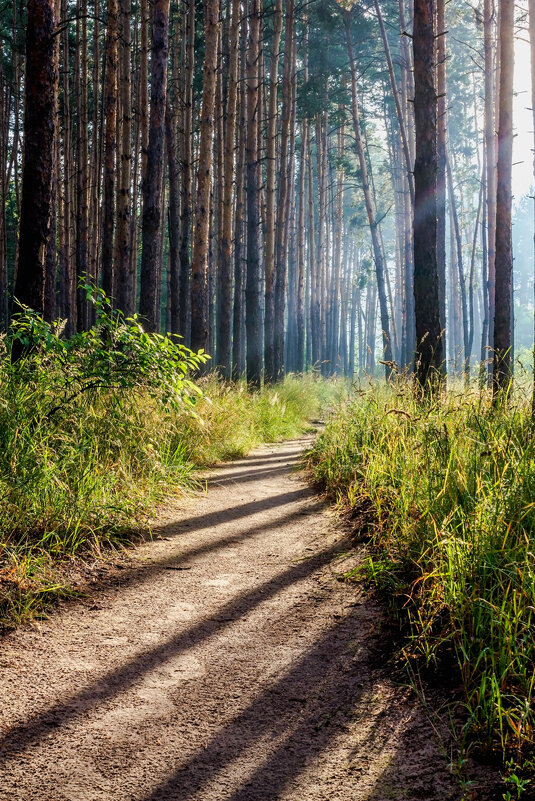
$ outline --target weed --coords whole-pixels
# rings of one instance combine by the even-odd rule
[[[196,469],[244,454],[259,442],[297,436],[308,426],[308,419],[318,413],[322,402],[336,391],[333,383],[293,378],[259,393],[249,393],[245,384],[224,385],[211,376],[193,384],[190,374],[206,357],[193,354],[173,339],[144,333],[137,320],[106,312],[105,298],[98,294],[96,327],[65,341],[60,326],[48,324],[29,311],[16,318],[12,335],[24,344],[24,357],[12,365],[6,343],[0,352],[0,606],[0,628],[43,613],[52,603],[71,592],[59,564],[84,554],[101,554],[103,549],[127,544],[138,526],[166,495],[197,484]]]
[[[449,392],[433,402],[418,404],[408,383],[389,387],[374,387],[349,399],[326,427],[309,456],[308,463],[314,477],[340,505],[373,510],[370,554],[364,569],[367,579],[396,599],[396,609],[408,626],[407,659],[419,658],[430,670],[447,661],[456,670],[463,688],[467,722],[466,737],[517,758],[533,749],[535,720],[535,643],[533,632],[535,601],[535,439],[528,397],[519,390],[507,408],[494,409],[487,391]],[[517,785],[513,792],[520,793],[525,785]]]

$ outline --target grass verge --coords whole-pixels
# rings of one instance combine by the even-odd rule
[[[330,421],[309,456],[308,463],[314,477],[336,501],[369,526],[371,545],[364,572],[368,580],[387,593],[408,634],[406,660],[455,677],[461,683],[464,726],[460,736],[466,753],[475,744],[505,761],[512,799],[535,786],[535,636],[535,431],[528,398],[518,392],[507,407],[493,408],[486,391],[450,392],[427,406],[417,402],[408,384],[393,387],[376,387],[355,394]]]
[[[335,388],[327,382],[292,378],[256,394],[248,393],[245,384],[223,385],[212,376],[199,382],[204,394],[197,399],[194,414],[188,405],[167,403],[162,396],[139,386],[116,387],[117,381],[69,396],[66,403],[64,385],[57,377],[57,354],[49,370],[40,355],[23,375],[11,366],[8,353],[0,354],[0,627],[5,629],[42,613],[60,598],[70,594],[68,575],[74,558],[86,558],[131,541],[151,510],[167,495],[196,485],[196,469],[247,453],[254,445],[301,434]],[[60,405],[56,411],[56,392]]]

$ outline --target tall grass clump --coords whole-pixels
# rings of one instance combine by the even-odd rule
[[[193,353],[171,338],[144,332],[137,319],[110,313],[105,297],[89,288],[95,304],[96,322],[92,329],[66,340],[59,325],[47,323],[27,309],[16,317],[9,338],[0,342],[0,628],[40,612],[57,597],[69,593],[66,564],[74,555],[99,554],[104,547],[127,542],[152,508],[169,493],[196,484],[195,469],[244,453],[259,442],[298,435],[334,388],[312,380],[288,379],[277,387],[252,395],[244,385],[225,386],[212,376],[193,383],[192,378],[207,356]],[[22,357],[12,363],[10,347],[14,340]]]
[[[310,428],[310,421],[335,404],[343,391],[343,385],[338,382],[318,379],[313,376],[289,376],[275,386],[265,386],[261,392],[249,392],[244,381],[233,384],[226,384],[219,381],[215,375],[210,375],[198,381],[203,393],[196,406],[197,416],[181,420],[176,432],[176,442],[187,456],[199,466],[208,466],[220,461],[244,455],[255,446],[263,442],[272,442],[298,436]]]
[[[462,684],[467,712],[466,736],[515,759],[529,760],[533,754],[535,715],[534,698],[535,664],[535,431],[529,401],[520,391],[506,404],[493,408],[489,394],[473,390],[461,393],[451,391],[433,402],[419,403],[408,385],[375,387],[355,394],[327,426],[308,458],[315,479],[323,484],[333,498],[371,522],[371,545],[366,567],[367,576],[396,600],[396,607],[409,623],[410,640],[405,652],[410,660],[418,656],[430,667],[454,665]]]

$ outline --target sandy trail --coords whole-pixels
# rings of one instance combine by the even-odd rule
[[[159,518],[155,531],[159,538],[140,547],[118,581],[87,602],[66,605],[43,624],[13,633],[3,641],[0,659],[0,801],[329,801],[459,799],[460,792],[439,749],[430,723],[406,691],[388,679],[378,645],[381,613],[373,601],[363,601],[355,587],[339,580],[338,575],[359,559],[358,549],[351,551],[334,519],[294,469],[306,439],[263,448],[212,473],[207,494],[173,503]]]

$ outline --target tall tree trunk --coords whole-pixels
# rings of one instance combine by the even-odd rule
[[[148,80],[149,40],[150,15],[149,4],[149,0],[140,0],[140,75],[139,73],[140,87],[139,96],[140,102],[139,115],[140,119],[141,149],[141,177],[143,182],[146,176],[148,147],[149,141],[149,113]]]
[[[297,373],[303,373],[305,369],[305,283],[306,262],[305,241],[306,213],[306,188],[305,184],[306,170],[306,162],[308,147],[308,120],[304,118],[301,124],[301,151],[299,177],[299,211],[297,228],[298,242],[298,266],[297,289],[297,316],[296,331],[297,335],[296,350],[296,369]]]
[[[120,151],[120,167],[118,171],[115,244],[115,278],[114,295],[117,300],[117,307],[130,316],[135,310],[135,276],[132,271],[131,248],[131,227],[130,222],[132,210],[131,205],[132,141],[131,65],[131,0],[119,0],[119,35],[119,65]]]
[[[288,261],[289,205],[291,173],[289,150],[292,110],[292,77],[294,50],[294,0],[286,0],[284,61],[283,62],[280,159],[277,227],[276,225],[276,244],[274,338],[274,380],[282,379],[284,371],[284,325]]]
[[[89,274],[90,280],[94,285],[98,285],[100,269],[101,226],[100,205],[102,170],[102,135],[103,123],[101,97],[100,31],[100,0],[93,0],[93,9],[94,19],[93,23],[92,82],[92,128],[90,166],[90,194],[89,219],[90,223],[89,242]],[[92,326],[94,322],[94,308],[90,306],[88,322]]]
[[[488,267],[488,340],[484,345],[487,350],[485,357],[488,361],[488,373],[492,375],[493,365],[493,359],[488,349],[493,347],[494,335],[496,227],[496,154],[495,111],[495,52],[494,29],[494,0],[484,0],[484,70],[485,92],[484,117],[486,168],[487,227]]]
[[[50,228],[52,196],[55,115],[58,81],[57,40],[55,28],[55,0],[29,0],[27,9],[24,135],[24,157],[20,230],[20,241],[17,276],[14,295],[19,303],[28,306],[40,315],[44,313],[45,257]],[[12,355],[15,360],[22,355],[24,349],[19,341],[14,341]]]
[[[274,353],[275,283],[276,206],[277,144],[277,100],[279,76],[280,47],[283,17],[282,0],[275,0],[271,56],[270,65],[270,85],[266,140],[266,220],[265,243],[265,309],[264,328],[265,350],[264,356],[266,381],[271,382],[275,377]]]
[[[245,311],[244,295],[245,289],[245,237],[245,224],[244,220],[245,206],[245,160],[247,128],[247,99],[245,81],[245,59],[246,23],[244,17],[240,39],[240,77],[238,143],[236,178],[236,200],[234,226],[234,278],[233,331],[232,374],[233,380],[238,380],[245,372],[245,338],[244,333]]]
[[[437,263],[439,287],[439,304],[441,329],[445,330],[446,320],[446,148],[447,126],[446,77],[446,41],[445,18],[445,0],[436,0],[437,8],[437,41],[436,52],[437,64],[436,68],[438,101],[437,112],[438,116],[437,121]]]
[[[452,172],[449,160],[447,160],[447,177],[450,201],[451,215],[456,248],[456,256],[460,294],[463,338],[463,373],[466,375],[469,364],[469,327],[466,292],[466,285],[462,247],[462,237],[454,192]]]
[[[511,217],[512,195],[513,92],[514,56],[514,0],[501,0],[500,33],[500,70],[497,180],[496,225],[495,280],[494,365],[494,374],[493,387],[495,398],[501,390],[507,388],[512,377],[511,337],[512,321],[512,273],[513,263]]]
[[[247,133],[246,154],[247,252],[246,304],[246,330],[247,350],[246,359],[248,384],[255,389],[260,389],[262,376],[261,281],[259,243],[258,126],[259,88],[260,24],[261,7],[259,0],[249,0],[249,33],[247,53]]]
[[[195,0],[188,0],[186,23],[184,30],[185,65],[184,94],[184,126],[181,153],[181,191],[180,262],[180,333],[184,338],[186,344],[190,344],[191,292],[191,259],[190,255],[191,239],[191,229],[193,197],[192,188],[193,166],[193,105],[194,101],[193,88],[194,75],[195,13]]]
[[[158,299],[158,291],[162,277],[161,248],[164,168],[165,124],[167,89],[168,36],[169,28],[169,0],[154,0],[152,24],[151,91],[149,133],[146,174],[143,183],[142,252],[140,284],[140,314],[146,321],[149,331],[159,331],[160,311]],[[118,293],[119,308],[127,308],[131,302],[129,294]],[[133,283],[129,280],[127,288],[128,293]]]
[[[117,120],[117,75],[118,53],[118,29],[117,25],[118,9],[117,0],[108,0],[107,9],[107,23],[105,53],[105,78],[103,102],[105,131],[104,150],[103,203],[102,217],[103,221],[102,242],[102,287],[108,298],[112,298],[114,287],[113,251],[114,231],[114,214]]]
[[[482,265],[482,284],[483,306],[480,357],[480,382],[483,387],[487,376],[488,344],[489,309],[488,290],[488,238],[487,215],[487,183],[485,178],[483,189],[483,213],[481,229]],[[484,174],[486,177],[486,151],[484,154]]]
[[[73,168],[72,145],[72,127],[70,77],[69,26],[67,21],[63,25],[62,38],[62,57],[61,70],[63,77],[63,194],[64,267],[64,301],[61,313],[67,320],[65,330],[67,336],[72,335],[76,328],[76,295],[75,262],[73,255],[73,199],[72,182]],[[68,20],[68,9],[67,0],[62,0],[62,19]]]
[[[174,117],[171,107],[171,103],[168,89],[166,103],[165,125],[166,135],[166,146],[169,182],[168,224],[169,234],[169,307],[170,311],[168,329],[171,333],[178,334],[180,330],[180,265],[179,250],[180,246],[179,235],[180,231],[179,174],[176,147]]]
[[[76,71],[77,99],[77,173],[76,232],[76,264],[77,286],[77,324],[79,330],[85,330],[88,325],[88,307],[86,293],[80,284],[88,280],[89,220],[89,163],[88,140],[89,117],[88,112],[88,53],[87,30],[87,0],[78,0],[77,5],[78,18],[77,23],[77,67]]]
[[[378,289],[384,352],[383,357],[386,363],[386,374],[389,378],[391,368],[387,366],[392,362],[392,353],[386,291],[385,274],[385,267],[379,237],[375,206],[372,196],[362,137],[360,121],[355,63],[351,38],[350,21],[351,21],[350,12],[346,12],[345,19],[347,44],[351,77],[351,90],[353,123],[365,203],[372,242]]]
[[[438,267],[437,260],[437,99],[435,84],[435,48],[434,27],[435,15],[434,0],[415,0],[414,7],[413,48],[415,89],[414,101],[416,152],[414,173],[415,183],[414,238],[414,286],[416,331],[417,377],[421,386],[427,390],[443,369],[443,349],[440,320]]]
[[[468,381],[470,373],[470,366],[475,332],[474,311],[474,292],[476,257],[476,253],[482,207],[484,200],[484,171],[481,177],[476,218],[472,242],[469,277],[468,292],[468,343],[466,357],[466,377]]]
[[[203,92],[200,124],[199,163],[197,175],[197,189],[192,264],[191,309],[191,346],[194,351],[205,348],[208,335],[207,325],[208,319],[208,289],[207,285],[208,273],[210,218],[210,197],[212,181],[213,156],[214,113],[216,89],[219,30],[219,0],[204,0],[205,53],[203,67]]]
[[[528,4],[529,22],[529,31],[531,70],[531,102],[533,125],[533,135],[534,139],[533,152],[533,174],[535,178],[535,0],[529,0]],[[532,416],[535,416],[535,329],[534,332],[534,348],[533,352],[534,358],[533,386],[532,403]],[[533,242],[534,248],[534,269],[535,267],[535,197],[533,198],[534,232],[534,238]],[[535,302],[535,281],[534,283],[534,304]],[[534,328],[535,326],[535,315],[534,317]]]
[[[58,81],[54,93],[54,131],[53,142],[50,228],[46,251],[45,260],[44,318],[51,323],[56,317],[56,306],[58,259],[57,232],[58,216],[58,176],[59,154],[59,129],[58,106]],[[59,19],[60,4],[58,0],[54,0],[54,28],[56,29]],[[55,69],[59,77],[59,48],[56,42],[55,53]]]
[[[227,93],[224,126],[224,172],[222,192],[222,216],[218,279],[218,306],[217,363],[225,379],[231,378],[232,314],[232,252],[233,206],[236,118],[238,87],[238,71],[240,12],[240,0],[232,0],[230,8],[229,60]]]
[[[313,366],[318,365],[321,359],[320,342],[320,321],[318,279],[321,251],[320,239],[321,235],[321,226],[316,227],[314,211],[314,189],[311,144],[311,135],[308,136],[307,162],[308,240],[308,258],[311,285],[310,292],[310,335],[311,341],[310,346],[311,362]],[[316,146],[318,147],[318,136],[316,127]],[[319,241],[316,247],[315,238]],[[314,236],[317,230],[317,237]]]

